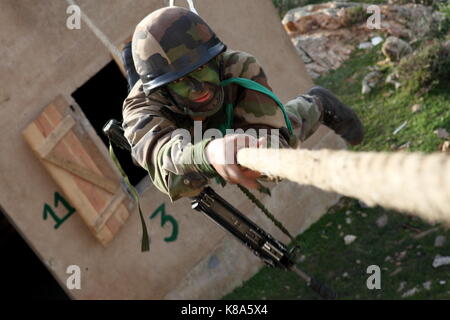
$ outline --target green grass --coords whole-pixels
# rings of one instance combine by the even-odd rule
[[[417,218],[379,207],[363,209],[355,199],[343,198],[338,205],[330,209],[328,213],[298,238],[302,246],[300,255],[305,259],[299,265],[335,290],[340,299],[402,299],[402,294],[415,287],[420,291],[407,299],[450,299],[450,265],[434,269],[431,265],[436,254],[450,256],[450,231],[439,225],[433,226]],[[357,50],[350,59],[338,69],[318,79],[316,83],[332,90],[346,103],[356,110],[366,128],[366,134],[364,143],[352,149],[356,151],[392,151],[409,141],[409,151],[434,152],[442,141],[432,132],[438,128],[445,128],[450,132],[450,93],[447,87],[439,87],[420,97],[413,94],[405,94],[402,90],[397,91],[390,85],[384,84],[365,97],[361,93],[361,80],[369,71],[368,67],[383,59],[378,46],[369,51]],[[293,273],[264,267],[260,272],[231,293],[223,299],[318,299],[317,295],[313,292]],[[366,271],[369,265],[378,265],[381,269],[381,290],[367,290],[366,282],[369,275]],[[448,239],[444,247],[435,247],[434,243],[436,235],[444,235]],[[385,227],[379,228],[376,223],[377,219],[386,214],[389,220]],[[352,234],[357,236],[356,241],[349,245],[345,245],[343,235]],[[420,233],[438,226],[437,230],[420,239],[414,238]],[[392,132],[405,121],[409,121],[407,126],[394,136]],[[415,104],[422,104],[422,111],[415,113],[411,112],[411,106]],[[431,290],[425,290],[422,284],[427,281],[431,281]],[[440,280],[445,280],[446,284],[440,285]],[[398,290],[404,282],[404,290]],[[351,219],[350,225],[345,221]],[[400,268],[396,274],[390,275]]]

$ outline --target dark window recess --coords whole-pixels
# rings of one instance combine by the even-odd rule
[[[14,230],[13,226],[9,223],[1,209],[0,210],[0,250],[2,254],[2,259],[0,265],[0,274],[2,274],[1,287],[3,292],[8,300],[25,300],[29,299],[50,300],[67,300],[69,298],[45,266],[18,233]]]
[[[115,119],[122,122],[122,104],[127,95],[127,82],[125,78],[122,74],[115,61],[111,61],[95,75],[73,93],[72,96],[79,105],[94,128],[105,144],[108,147],[110,143],[101,130],[109,119]],[[127,151],[117,148],[114,149],[122,167],[127,174],[132,184],[135,185],[141,181],[147,174],[145,170],[133,163],[131,156]]]

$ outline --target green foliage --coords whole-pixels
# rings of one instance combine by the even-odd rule
[[[447,4],[442,4],[438,6],[438,11],[444,14],[445,19],[436,26],[435,36],[439,38],[443,38],[447,36],[449,34],[450,30],[450,3],[445,3]]]
[[[367,20],[370,15],[365,11],[363,6],[359,5],[358,6],[347,8],[344,20],[344,24],[345,26],[349,26],[363,22]]]
[[[417,93],[422,94],[427,92],[437,85],[442,84],[449,81],[450,77],[450,59],[449,48],[445,47],[442,41],[436,40],[432,40],[408,56],[402,59],[398,67],[398,74],[401,82],[408,93]]]
[[[444,3],[448,0],[393,0],[392,3],[394,4],[398,4],[402,5],[411,3],[424,5],[425,6],[430,6],[437,7],[439,4]]]

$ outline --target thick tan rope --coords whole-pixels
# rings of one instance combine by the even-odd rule
[[[429,154],[400,152],[390,153],[338,151],[325,149],[317,151],[284,149],[243,149],[238,152],[238,162],[242,165],[269,175],[287,179],[302,184],[312,185],[323,190],[336,192],[346,196],[357,198],[370,205],[380,205],[384,207],[411,213],[431,222],[436,221],[450,223],[450,156],[443,154]]]

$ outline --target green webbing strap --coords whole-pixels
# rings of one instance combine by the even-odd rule
[[[231,78],[221,82],[221,86],[226,86],[232,83],[234,83],[246,88],[252,90],[262,93],[272,98],[279,106],[283,114],[285,121],[287,127],[291,136],[294,136],[292,125],[288,117],[283,105],[273,92],[257,82],[243,78]],[[258,198],[246,188],[239,184],[238,187],[266,216],[286,235],[287,235],[294,245],[299,245],[297,240],[293,237],[280,221],[276,219]],[[226,120],[219,128],[224,136],[226,133],[226,129],[232,129],[234,110],[233,104],[230,103],[226,105]],[[270,190],[262,185],[260,185],[260,192],[270,195]],[[221,179],[222,183],[225,180]]]
[[[142,229],[142,233],[141,250],[142,252],[149,251],[150,240],[147,232],[147,228],[143,216],[140,204],[138,192],[130,182],[125,172],[121,166],[120,163],[115,154],[111,142],[109,148],[110,155],[117,168],[118,168],[121,174],[128,189],[131,193],[134,199],[137,203],[141,221]]]
[[[277,103],[280,108],[282,112],[288,129],[290,134],[294,136],[292,125],[290,121],[282,103],[273,92],[264,86],[256,82],[249,79],[241,78],[231,78],[221,82],[221,86],[226,86],[232,83],[234,83],[251,90],[257,91],[266,95],[270,97]],[[226,107],[227,120],[226,121],[226,129],[230,129],[232,125],[233,119],[233,104],[227,104]]]

